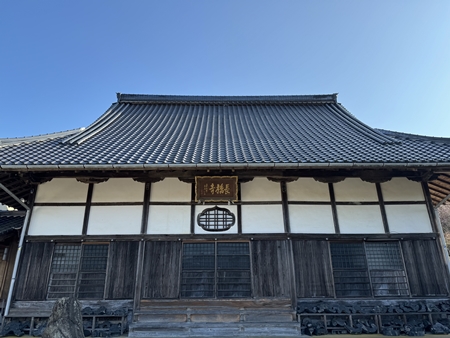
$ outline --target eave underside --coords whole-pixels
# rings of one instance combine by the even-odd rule
[[[372,182],[381,182],[386,181],[393,177],[406,177],[415,181],[423,181],[427,182],[430,193],[434,206],[438,206],[442,204],[450,204],[450,171],[446,172],[434,173],[428,170],[356,170],[340,169],[276,170],[272,169],[264,170],[258,169],[236,170],[216,170],[212,169],[198,170],[168,170],[83,170],[20,172],[16,171],[9,171],[0,172],[0,183],[16,196],[27,203],[36,185],[46,182],[54,178],[76,178],[83,182],[90,181],[102,181],[110,178],[129,177],[141,182],[155,182],[166,177],[176,177],[187,182],[194,182],[194,176],[238,176],[240,180],[244,182],[254,177],[263,176],[280,180],[294,180],[299,177],[311,177],[331,183],[336,182],[348,177],[359,177],[365,181]],[[18,202],[5,191],[0,188],[0,203],[19,210],[23,209]]]

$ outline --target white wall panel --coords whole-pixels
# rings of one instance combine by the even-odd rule
[[[266,178],[262,177],[255,177],[252,181],[245,183],[241,183],[241,201],[281,201],[281,192],[280,183],[270,181]]]
[[[37,203],[78,203],[80,202],[85,203],[87,198],[88,184],[83,183],[79,182],[74,178],[55,178],[48,182],[42,184],[38,186],[37,193],[35,201]]]
[[[281,205],[242,205],[242,233],[285,233],[284,226],[283,217]]]
[[[316,181],[312,178],[300,178],[296,181],[287,183],[287,191],[288,201],[330,201],[330,197],[329,193],[328,184],[322,183]]]
[[[425,205],[387,205],[385,206],[390,232],[393,233],[427,233],[432,232],[432,229],[427,209]]]
[[[374,205],[356,205],[346,206],[338,205],[337,210],[338,220],[341,233],[346,234],[382,233],[385,233],[384,227],[382,221],[380,206]]]
[[[90,212],[87,234],[90,235],[113,235],[136,234],[140,234],[143,206],[92,206]]]
[[[145,184],[134,181],[132,178],[112,178],[105,182],[94,185],[93,193],[92,202],[143,202],[143,198],[144,194]]]
[[[84,206],[34,206],[31,220],[28,231],[28,235],[32,236],[43,235],[81,235],[82,233],[83,223],[85,208]]]
[[[197,217],[199,213],[208,208],[211,208],[215,206],[213,205],[197,205],[196,208],[195,233],[198,234],[218,234],[216,235],[225,234],[237,234],[238,232],[237,210],[237,206],[235,205],[218,205],[219,207],[228,209],[230,211],[234,214],[236,218],[236,222],[235,223],[229,230],[225,231],[216,232],[206,231],[197,224]]]
[[[335,231],[332,213],[331,205],[289,205],[289,213],[291,233],[328,233],[333,234]]]
[[[150,234],[190,234],[190,214],[191,206],[172,206],[150,205],[149,218],[147,233]]]
[[[151,190],[150,201],[153,202],[191,202],[191,189],[192,185],[187,183],[182,182],[176,178],[167,178],[162,181],[151,184]]]
[[[376,185],[373,183],[365,182],[358,178],[346,178],[345,180],[337,183],[333,184],[335,196],[336,201],[356,201],[360,202],[365,201],[378,201],[378,197],[376,189]]]
[[[421,184],[420,182],[416,182],[409,180],[406,178],[393,178],[392,180],[381,184],[381,187],[384,201],[424,201],[424,196]]]

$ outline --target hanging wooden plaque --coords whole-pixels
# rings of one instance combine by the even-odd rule
[[[237,196],[238,188],[237,184],[238,180],[238,176],[195,176],[196,186],[196,201],[205,201],[203,202],[212,201],[214,202],[219,201],[236,201],[238,200]]]

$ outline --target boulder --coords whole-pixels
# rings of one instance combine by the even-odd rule
[[[82,317],[81,314],[81,307],[78,301],[72,297],[67,297],[57,300],[54,306],[46,328],[42,335],[42,338],[84,338]]]

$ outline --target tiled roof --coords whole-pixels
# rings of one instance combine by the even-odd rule
[[[25,212],[11,211],[0,211],[0,235],[3,235],[13,231],[16,229],[18,229],[22,228],[25,216]]]
[[[113,104],[99,119],[86,129],[46,138],[22,140],[21,142],[0,144],[0,166],[1,170],[16,169],[29,170],[51,168],[69,169],[92,168],[127,168],[200,167],[284,167],[291,168],[302,167],[399,166],[429,165],[436,166],[450,165],[450,139],[410,137],[406,134],[377,130],[363,124],[338,103],[335,95],[229,97],[214,97],[139,95],[118,94],[118,102]]]

